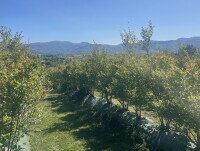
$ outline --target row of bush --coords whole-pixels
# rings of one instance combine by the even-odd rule
[[[178,54],[162,52],[146,55],[142,55],[131,53],[126,54],[111,55],[104,51],[100,51],[96,47],[90,54],[77,57],[71,57],[66,59],[65,63],[55,68],[51,68],[49,77],[52,82],[52,86],[60,91],[73,95],[73,93],[79,91],[79,92],[83,91],[86,93],[94,95],[95,91],[99,92],[104,99],[109,103],[112,103],[113,97],[119,101],[123,108],[128,108],[130,105],[134,107],[137,119],[141,119],[141,111],[150,111],[154,112],[159,120],[161,129],[166,130],[171,128],[175,129],[187,137],[192,142],[196,145],[198,151],[200,148],[200,121],[199,123],[200,111],[200,61],[198,53],[193,54],[189,54],[186,47],[182,47]]]
[[[0,27],[0,150],[3,151],[20,150],[21,147],[18,144],[20,139],[27,131],[28,126],[31,122],[30,118],[33,112],[34,112],[34,108],[38,101],[44,97],[45,93],[46,78],[44,73],[45,69],[40,58],[32,54],[28,50],[25,44],[23,44],[21,34],[17,33],[14,36],[9,29],[4,27]]]

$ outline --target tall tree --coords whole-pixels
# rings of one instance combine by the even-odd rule
[[[147,53],[148,56],[150,52],[150,50],[151,38],[153,34],[153,31],[154,27],[151,22],[150,20],[147,28],[142,27],[141,32],[140,34],[142,38],[141,45],[142,49]]]
[[[127,32],[125,29],[123,33],[121,33],[121,38],[123,47],[125,51],[129,53],[133,53],[135,52],[134,50],[136,46],[136,45],[138,42],[138,40],[133,31],[132,32],[130,28],[128,28]]]
[[[0,31],[1,42],[0,43],[0,150],[8,150],[6,151],[16,150],[20,148],[17,144],[20,138],[26,131],[27,124],[29,124],[29,118],[32,112],[37,101],[43,98],[45,90],[44,88],[45,82],[45,74],[41,59],[37,57],[32,55],[29,51],[26,50],[26,46],[21,42],[21,38],[19,34],[12,36],[11,31],[3,26]]]

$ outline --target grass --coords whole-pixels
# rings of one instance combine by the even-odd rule
[[[105,129],[94,115],[95,114],[92,109],[78,102],[73,102],[69,100],[65,97],[61,95],[51,95],[45,101],[38,103],[38,109],[36,121],[31,126],[30,131],[33,133],[30,137],[31,150],[34,151],[95,151],[116,151],[127,150],[125,151],[131,150],[129,144],[127,144],[127,140],[124,140],[116,137],[106,129]]]
[[[55,95],[49,98],[43,102],[40,102],[38,105],[39,110],[37,115],[38,117],[37,121],[33,124],[31,126],[30,131],[34,133],[30,136],[30,140],[31,150],[34,151],[82,151],[87,150],[86,145],[86,143],[84,139],[78,139],[73,135],[73,131],[71,130],[77,131],[83,127],[79,127],[76,129],[70,129],[70,125],[71,125],[70,121],[67,122],[62,120],[66,117],[70,117],[74,114],[73,111],[73,107],[69,106],[65,109],[68,111],[64,112],[60,111],[60,113],[56,112],[59,108],[59,104],[56,104],[57,100],[60,97]],[[57,107],[55,106],[58,105]]]

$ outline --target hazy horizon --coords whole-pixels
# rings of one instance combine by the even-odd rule
[[[142,26],[146,27],[149,21],[150,19],[155,27],[152,39],[161,41],[172,40],[184,37],[195,37],[200,36],[200,32],[199,28],[200,20],[198,14],[200,14],[200,8],[199,10],[200,1],[196,0],[185,1],[179,0],[174,1],[174,0],[163,1],[155,0],[148,1],[142,0],[105,0],[99,1],[87,0],[58,0],[60,1],[52,0],[33,0],[22,0],[18,1],[14,0],[3,0],[1,3],[2,7],[0,11],[0,19],[1,17],[0,25],[11,28],[14,32],[18,32],[22,31],[24,36],[24,41],[32,43],[35,42],[44,42],[57,40],[59,41],[86,42],[93,43],[93,39],[96,43],[109,44],[118,44],[121,42],[120,33],[129,27],[134,31],[138,37]]]
[[[56,42],[64,42],[79,43],[88,43],[93,44],[94,42],[93,40],[93,42],[81,41],[76,42],[68,40],[51,40],[47,41],[41,41],[29,42],[32,43],[43,43],[54,42],[58,41]],[[152,39],[151,41],[161,41],[165,42],[166,41],[173,41],[184,38],[188,39],[193,38],[200,38],[200,36],[195,36],[191,37],[180,37],[175,39],[161,40],[156,40]],[[122,43],[123,42],[115,43],[117,44],[103,43],[96,43],[95,41],[96,44],[104,44],[108,45],[106,44],[111,45],[118,45]]]

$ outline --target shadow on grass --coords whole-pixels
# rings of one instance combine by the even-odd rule
[[[127,140],[123,138],[123,136],[116,135],[102,125],[101,122],[92,109],[85,105],[82,105],[81,102],[70,101],[67,96],[61,95],[56,96],[47,99],[51,102],[53,110],[59,114],[61,113],[65,113],[66,115],[62,117],[61,116],[62,123],[57,123],[51,126],[51,128],[45,130],[46,133],[50,133],[56,131],[68,131],[72,133],[78,140],[83,138],[86,142],[86,146],[88,150],[97,151],[120,151],[124,150],[127,151],[131,151],[132,149],[131,150],[130,140]]]

